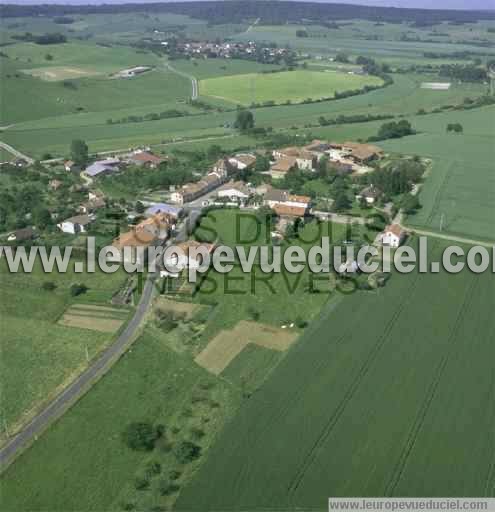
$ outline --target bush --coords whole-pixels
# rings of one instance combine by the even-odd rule
[[[81,283],[73,283],[70,287],[70,293],[72,297],[75,297],[85,293],[88,289],[89,288],[85,285]]]
[[[309,323],[302,318],[298,316],[295,321],[296,326],[301,329],[306,327],[308,324]]]
[[[148,480],[146,478],[140,477],[136,477],[135,481],[134,482],[134,486],[136,490],[143,490],[148,489],[150,484]]]
[[[159,491],[162,496],[168,496],[178,491],[180,487],[176,484],[172,483],[167,479],[162,479],[159,484]]]
[[[51,281],[47,281],[42,283],[41,288],[46,291],[52,291],[56,289],[57,287],[55,283]]]
[[[171,470],[169,473],[169,478],[171,481],[175,481],[179,479],[180,478],[182,473],[180,471],[176,470]]]
[[[157,310],[157,318],[156,322],[158,326],[166,332],[168,332],[176,328],[179,324],[179,322],[184,320],[186,315],[182,313],[182,314],[170,311]]]
[[[189,463],[193,461],[198,458],[201,454],[201,447],[190,441],[181,441],[174,449],[174,454],[179,463],[185,464]]]
[[[259,319],[260,315],[259,311],[255,308],[252,306],[251,305],[248,309],[248,313],[251,319],[255,321],[256,321]]]
[[[150,461],[146,466],[145,470],[147,475],[151,476],[160,474],[162,469],[160,463],[156,461]]]
[[[128,425],[122,436],[124,441],[130,449],[137,451],[149,451],[153,450],[156,441],[158,437],[156,431],[151,424],[143,422],[136,422]]]

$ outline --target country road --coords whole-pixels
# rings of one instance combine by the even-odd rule
[[[197,100],[199,93],[198,83],[197,79],[193,76],[179,70],[172,66],[169,62],[165,62],[165,67],[169,69],[170,71],[191,81],[192,90],[191,99],[192,101]]]
[[[11,146],[1,141],[0,142],[0,148],[12,154],[17,158],[24,159],[29,164],[33,164],[34,160],[30,157],[22,153]]]
[[[136,339],[136,331],[144,318],[153,298],[155,288],[154,283],[156,275],[150,274],[146,281],[140,301],[133,317],[114,343],[110,346],[81,374],[69,385],[4,446],[0,450],[0,466],[2,471],[51,424],[88,391],[97,380],[102,377],[127,350]]]
[[[429,237],[447,240],[449,241],[456,242],[468,245],[472,245],[483,246],[489,248],[495,247],[495,241],[491,242],[473,239],[452,235],[445,233],[438,232],[420,229],[418,228],[402,225],[400,226],[409,231],[413,231],[417,235],[427,236]]]

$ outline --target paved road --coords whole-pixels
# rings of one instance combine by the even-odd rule
[[[11,146],[1,141],[0,142],[0,148],[1,148],[12,154],[17,158],[23,159],[30,164],[34,164],[34,160],[30,157],[22,153]]]
[[[197,79],[193,76],[179,70],[174,67],[168,62],[166,62],[165,65],[170,71],[191,81],[192,89],[191,100],[195,101],[198,97],[199,93],[199,91]]]
[[[68,408],[85,394],[97,380],[105,374],[112,366],[127,350],[135,340],[135,334],[151,303],[155,291],[154,283],[155,275],[149,275],[144,287],[140,301],[133,317],[114,343],[104,351],[100,357],[56,397],[45,409],[38,414],[0,450],[0,465],[3,470],[10,464],[21,451],[35,441],[40,434],[55,420],[61,416]]]

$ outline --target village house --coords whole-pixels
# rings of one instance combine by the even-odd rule
[[[309,151],[303,148],[289,147],[290,148],[278,149],[273,151],[273,155],[277,160],[290,159],[295,159],[296,166],[301,170],[306,170],[310,171],[314,169],[317,159],[315,155]]]
[[[127,162],[133,165],[147,167],[151,169],[157,168],[162,162],[166,161],[166,158],[159,157],[148,151],[136,151],[131,155],[126,158]]]
[[[310,209],[311,198],[307,196],[290,194],[288,191],[276,189],[270,189],[264,197],[264,204],[268,206],[276,211],[276,207],[284,206],[285,207],[302,209],[305,214]],[[302,213],[298,210],[293,210],[292,213]]]
[[[256,156],[249,154],[238,154],[228,159],[229,163],[233,166],[238,170],[243,170],[250,167],[254,166],[256,160]]]
[[[372,184],[364,189],[355,196],[358,201],[364,199],[368,205],[372,205],[382,196],[382,192]]]
[[[171,200],[175,203],[182,205],[192,201],[218,187],[224,182],[224,178],[220,176],[215,172],[211,172],[199,181],[195,183],[186,184],[179,189],[171,194]]]
[[[284,178],[287,173],[291,170],[297,168],[297,161],[295,157],[282,157],[272,164],[268,173],[271,177],[275,179],[279,179]]]
[[[217,192],[217,198],[225,198],[233,202],[245,204],[251,195],[251,191],[245,183],[241,181],[230,181],[219,188]]]
[[[406,237],[406,233],[399,224],[393,224],[386,227],[384,231],[379,235],[379,239],[382,244],[394,248],[398,248],[402,243]]]
[[[87,232],[87,228],[92,221],[91,216],[84,214],[71,217],[56,225],[62,232],[70,234],[75,234]]]
[[[223,178],[227,178],[229,174],[231,174],[234,169],[233,170],[233,165],[230,163],[228,159],[224,158],[223,159],[219,159],[214,165],[212,169],[213,172],[217,174],[221,177]]]
[[[206,250],[207,253],[211,254],[215,248],[215,244],[200,242],[193,240],[189,240],[172,246],[184,254],[172,254],[167,258],[165,259],[164,263],[167,270],[161,273],[161,276],[171,275],[176,276],[179,271],[186,269],[198,269],[202,263],[202,258],[200,251]]]
[[[78,210],[82,213],[92,213],[99,209],[103,208],[107,205],[106,204],[105,200],[102,198],[97,198],[90,200],[80,205]]]
[[[145,230],[138,232],[134,229],[120,235],[120,236],[113,241],[112,246],[118,250],[118,257],[107,256],[109,263],[119,263],[123,262],[130,263],[135,263],[141,265],[146,263],[147,259],[147,253],[146,249],[156,241],[155,235]]]
[[[170,229],[175,223],[175,219],[173,219],[164,213],[159,213],[148,218],[135,226],[134,230],[137,235],[144,231],[153,235],[155,239],[162,241],[166,240],[169,237]]]

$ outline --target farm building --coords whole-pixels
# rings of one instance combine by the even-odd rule
[[[383,150],[375,145],[350,142],[346,142],[342,145],[344,150],[348,150],[350,154],[349,153],[349,158],[360,164],[365,164],[379,158],[383,155]]]
[[[149,66],[136,66],[136,67],[125,69],[118,72],[113,75],[113,77],[118,78],[131,78],[139,75],[151,70],[152,68]]]
[[[75,234],[87,232],[87,228],[92,221],[91,216],[84,214],[83,215],[73,216],[56,225],[62,232],[70,234]]]
[[[182,208],[164,203],[157,203],[147,208],[144,215],[149,216],[160,214],[165,214],[172,217],[176,218],[180,218],[183,212]]]
[[[384,231],[379,235],[379,239],[383,245],[389,246],[393,248],[399,247],[404,240],[406,236],[406,232],[397,224],[393,224],[386,227]]]
[[[109,158],[104,160],[96,161],[89,166],[85,169],[84,173],[90,177],[94,177],[114,172],[119,170],[120,160],[115,158]]]
[[[147,167],[153,169],[158,167],[162,162],[166,161],[166,158],[159,157],[150,152],[146,151],[138,151],[131,155],[126,159],[129,163],[134,165]]]
[[[234,202],[245,203],[251,195],[251,192],[244,182],[240,181],[235,182],[231,181],[218,189],[217,194],[218,198],[226,198]]]

